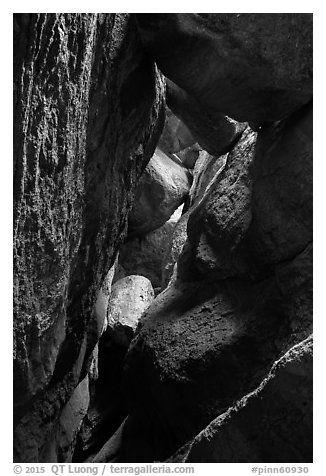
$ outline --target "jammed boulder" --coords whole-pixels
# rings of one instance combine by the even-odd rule
[[[156,149],[155,153],[146,168],[140,180],[137,190],[134,204],[129,216],[129,221],[128,236],[143,235],[160,227],[168,220],[173,213],[185,200],[189,192],[191,184],[191,175],[186,168],[182,166],[181,161],[178,163],[163,153],[160,149]]]
[[[15,16],[14,55],[15,96],[14,101],[15,148],[14,191],[14,341],[15,461],[41,462],[40,449],[81,378],[87,373],[88,356],[91,352],[88,330],[94,304],[108,269],[113,263],[119,243],[123,240],[128,215],[138,179],[153,153],[164,122],[164,81],[140,43],[133,19],[127,14],[19,14]]]
[[[206,105],[204,107],[202,104],[171,81],[167,79],[167,103],[176,115],[181,118],[188,127],[196,141],[204,149],[213,155],[219,156],[224,154],[231,150],[240,137],[245,128],[247,127],[247,123],[238,122],[231,118],[215,111]]]
[[[120,247],[119,262],[123,268],[126,275],[139,275],[144,276],[150,280],[154,288],[158,288],[161,286],[162,274],[162,263],[172,235],[181,215],[183,206],[181,205],[164,225],[157,229],[143,236],[134,238],[127,241]]]
[[[145,276],[131,275],[121,279],[115,283],[112,287],[107,313],[108,321],[106,332],[111,341],[124,347],[128,347],[141,316],[153,300],[154,296],[153,288],[151,283]]]
[[[206,13],[196,14],[172,13],[150,14],[136,14],[142,41],[164,75],[201,103],[203,108],[226,114],[238,121],[258,124],[279,120],[287,116],[307,103],[312,96],[312,14],[284,13],[271,14],[253,13]]]
[[[275,363],[267,376],[255,390],[238,401],[224,413],[214,420],[192,440],[182,448],[172,457],[167,461],[177,463],[191,463],[195,462],[226,463],[252,462],[303,463],[312,462],[313,447],[312,418],[313,403],[312,398],[312,377],[313,373],[312,356],[312,337],[293,347]]]

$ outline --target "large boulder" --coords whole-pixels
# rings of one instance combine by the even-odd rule
[[[78,383],[86,375],[88,357],[92,350],[89,345],[88,330],[96,297],[125,233],[128,215],[138,179],[154,151],[164,122],[164,81],[141,45],[133,18],[126,14],[17,14],[14,21],[14,78],[15,82],[14,113],[15,136],[14,160],[14,427],[15,461],[40,462],[42,458],[40,451]]]
[[[240,138],[242,133],[247,126],[247,123],[238,122],[231,118],[213,110],[206,105],[203,106],[200,102],[171,81],[167,79],[167,103],[176,115],[181,118],[188,127],[192,134],[196,142],[200,144],[201,148],[213,155],[219,156],[228,152]]]
[[[163,74],[192,96],[208,110],[223,113],[238,121],[250,122],[258,125],[282,119],[307,103],[312,96],[312,14],[288,13],[267,14],[257,13],[208,13],[196,14],[172,13],[150,14],[137,14],[138,25],[143,43],[158,65]]]
[[[257,276],[269,274],[276,264],[291,260],[309,247],[312,241],[312,108],[309,104],[286,120],[274,125],[267,126],[258,134],[258,138],[248,129],[232,152],[228,154],[226,166],[218,178],[218,186],[214,185],[189,218],[188,232],[191,255],[190,262],[195,262],[197,270],[205,277],[218,278],[238,275]]]
[[[143,236],[134,238],[127,241],[120,247],[119,258],[119,263],[122,267],[126,275],[139,275],[144,276],[150,280],[154,289],[161,287],[162,273],[162,263],[175,228],[181,216],[183,206],[181,205],[173,214],[167,222],[159,228]]]
[[[112,342],[127,348],[133,336],[139,320],[144,312],[150,304],[154,298],[154,292],[151,282],[145,276],[131,275],[121,279],[115,283],[112,287],[107,313],[108,321],[106,332]]]
[[[185,200],[189,192],[191,184],[191,175],[186,168],[182,166],[181,162],[174,161],[159,149],[156,149],[140,180],[136,193],[134,204],[129,216],[129,220],[128,237],[143,235],[160,227],[168,220],[173,213]]]
[[[312,337],[293,347],[275,363],[267,376],[255,390],[242,398],[212,422],[192,440],[182,448],[172,457],[167,461],[177,463],[199,463],[203,462],[218,463],[262,463],[266,462],[281,463],[305,463],[312,462],[313,449],[312,414],[313,409],[312,392],[313,363],[312,358]]]
[[[199,203],[211,186],[214,186],[214,182],[216,181],[226,165],[228,154],[220,157],[213,156],[205,151],[200,151],[199,155],[193,170],[193,180],[189,195],[189,205],[192,207],[199,204]]]

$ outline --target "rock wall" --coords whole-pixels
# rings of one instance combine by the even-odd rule
[[[105,275],[112,264],[123,235],[136,184],[141,173],[153,153],[163,125],[164,81],[141,47],[133,18],[126,14],[23,14],[15,16],[14,76],[15,80],[15,133],[14,256],[15,266],[14,305],[15,357],[14,361],[15,437],[15,460],[20,461],[43,461],[42,450],[53,425],[81,378],[85,376],[89,356],[96,342],[86,342],[94,302]]]

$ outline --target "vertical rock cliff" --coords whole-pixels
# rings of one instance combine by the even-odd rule
[[[14,153],[15,157],[14,228],[14,255],[15,277],[14,289],[15,375],[15,458],[21,461],[45,461],[47,439],[56,423],[62,408],[87,370],[88,358],[96,343],[91,337],[91,312],[97,293],[106,273],[112,264],[125,230],[127,215],[131,206],[134,190],[139,177],[154,151],[163,123],[164,81],[141,47],[133,19],[127,14],[15,14],[14,42],[15,114]]]

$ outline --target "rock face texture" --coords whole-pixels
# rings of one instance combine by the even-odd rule
[[[19,14],[14,17],[14,314],[14,459],[18,462],[265,462],[312,462],[312,54],[312,14],[170,14]],[[169,218],[182,205],[182,216]]]
[[[141,236],[162,226],[170,217],[173,213],[185,200],[189,192],[191,184],[191,176],[187,169],[183,167],[181,161],[178,163],[163,153],[160,149],[156,149],[155,153],[146,168],[140,180],[136,193],[134,204],[129,216],[128,236]]]
[[[274,364],[270,372],[257,389],[244,397],[226,412],[218,417],[190,442],[168,461],[171,462],[213,462],[217,463],[228,462],[264,462],[271,461],[280,463],[289,461],[298,463],[307,462],[312,462],[312,443],[313,439],[312,428],[312,338],[306,340],[290,349],[283,357]]]
[[[137,19],[143,43],[154,58],[163,74],[196,99],[207,109],[222,113],[238,121],[259,124],[284,118],[308,102],[312,96],[312,14],[195,14],[163,13],[161,14],[138,14]]]
[[[84,364],[87,360],[87,329],[96,295],[108,270],[112,264],[124,231],[134,191],[139,177],[154,151],[164,120],[162,105],[164,100],[164,82],[141,46],[133,19],[127,14],[23,14],[15,16],[14,27],[15,128],[14,143],[15,168],[14,219],[14,263],[15,267],[14,304],[15,357],[14,361],[15,437],[15,460],[20,461],[42,461],[40,450],[44,445],[53,425],[85,371]]]

